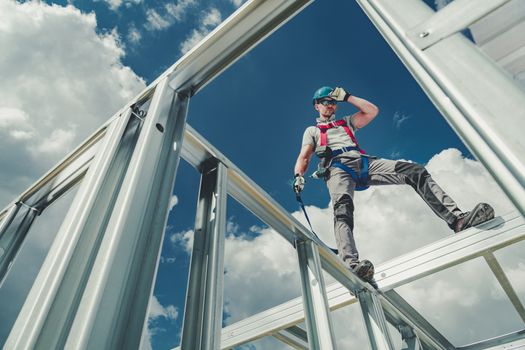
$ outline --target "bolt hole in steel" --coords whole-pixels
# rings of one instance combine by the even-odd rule
[[[157,122],[156,127],[160,132],[164,132],[164,128],[159,122],[158,124]]]

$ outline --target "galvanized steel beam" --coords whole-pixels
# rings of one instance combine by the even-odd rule
[[[227,175],[225,165],[212,159],[208,164],[208,168],[204,169],[201,179],[193,246],[186,298],[181,345],[181,349],[193,349],[212,350],[220,347],[221,339],[223,297],[224,247],[226,221]]]
[[[128,125],[129,111],[109,125],[106,136],[102,141],[101,150],[96,156],[60,228],[5,344],[6,348],[29,349],[38,347],[47,348],[62,348],[69,331],[70,325],[78,306],[78,300],[85,287],[85,279],[91,268],[92,253],[96,247],[106,223],[107,212],[112,209],[114,201],[112,194],[126,169],[129,152],[118,145],[125,139],[131,141],[140,123]]]
[[[520,299],[500,264],[494,254],[490,252],[483,254],[485,260],[509,299],[521,319],[525,322],[525,309]]]
[[[419,339],[424,347],[429,349],[444,350],[455,350],[454,345],[450,342],[407,302],[394,290],[392,289],[382,294],[381,302],[388,321],[392,324],[397,325],[405,325],[409,327]]]
[[[139,347],[143,330],[147,325],[148,306],[154,283],[174,180],[179,161],[180,148],[174,151],[174,142],[181,143],[187,114],[188,96],[175,93],[164,79],[157,86],[125,176],[98,250],[93,258],[93,266],[89,275],[65,344],[66,348],[89,348],[104,349],[127,348],[133,349]]]
[[[14,260],[19,250],[23,243],[26,236],[29,231],[34,220],[40,212],[34,208],[26,206],[21,203],[18,203],[14,205],[7,211],[5,219],[0,226],[0,287],[1,287]]]
[[[525,154],[525,142],[521,134],[525,111],[522,107],[525,103],[525,94],[513,79],[484,54],[472,43],[460,34],[451,35],[424,50],[420,49],[407,33],[431,17],[435,13],[420,0],[408,0],[397,2],[386,0],[357,0],[365,12],[452,127],[473,153],[484,165],[521,213],[525,216],[525,161],[522,155]]]
[[[331,350],[336,348],[336,346],[330,312],[328,305],[326,289],[319,255],[318,248],[312,241],[303,241],[296,241],[296,243],[301,281],[303,306],[305,311],[305,320],[307,331],[309,348],[316,350]]]
[[[284,329],[278,332],[273,334],[273,338],[274,337],[279,340],[295,349],[302,350],[309,350],[307,335],[306,331],[301,328],[297,326],[293,326],[286,329]]]
[[[361,290],[357,292],[357,296],[368,335],[368,337],[372,350],[395,350],[390,336],[382,306],[379,300],[376,292],[371,292],[367,290]]]
[[[525,349],[525,329],[523,329],[518,331],[507,334],[489,339],[479,342],[459,347],[457,347],[457,350],[520,350]]]
[[[421,23],[407,31],[408,38],[417,45],[419,49],[423,50],[433,45],[439,41],[447,37],[464,29],[473,23],[492,12],[511,0],[455,0],[443,8]]]

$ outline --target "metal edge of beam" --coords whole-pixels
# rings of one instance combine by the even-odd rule
[[[309,349],[308,345],[308,341],[307,332],[301,328],[297,326],[292,326],[282,330],[278,332],[273,334],[273,338],[274,337],[279,340],[295,349],[302,350],[307,350]]]
[[[505,293],[519,316],[524,323],[525,321],[525,310],[524,306],[503,269],[498,260],[492,252],[489,252],[482,255]]]
[[[307,330],[309,347],[313,349],[334,349],[336,345],[335,336],[328,302],[327,295],[318,247],[314,242],[306,240],[296,241],[296,246],[301,284],[303,307],[305,311],[305,322]]]
[[[184,90],[191,90],[194,94],[224,70],[253,48],[259,43],[296,15],[313,0],[253,0],[247,2],[237,10],[210,33],[198,44],[182,57],[175,65],[176,69],[171,73],[169,78],[171,86]]]
[[[157,85],[159,81],[167,77],[171,87],[178,91],[189,90],[192,96],[219,74],[247,52],[312,2],[314,0],[252,0],[246,2],[224,21],[204,38],[193,48],[185,54],[134,98],[133,101],[141,98]],[[250,29],[249,34],[236,32],[235,25],[240,23],[244,26],[248,23],[252,24],[244,29]],[[215,57],[220,50],[227,53]],[[254,19],[257,24],[253,26]]]
[[[415,0],[396,3],[395,8],[389,3],[383,0],[356,0],[392,48],[457,134],[481,162],[521,213],[525,215],[525,166],[517,153],[524,149],[521,139],[507,134],[515,134],[519,128],[514,130],[504,129],[503,125],[520,125],[522,111],[517,114],[512,106],[525,104],[525,95],[520,87],[499,67],[487,57],[480,53],[478,48],[460,34],[453,35],[424,51],[416,47],[406,36],[406,30],[429,18],[434,13],[428,6]],[[460,87],[449,82],[461,75],[456,71],[452,74],[449,66],[443,67],[446,60],[458,64],[463,62],[462,69],[476,79],[467,79],[463,78],[462,82],[468,81],[470,89],[464,84]],[[447,60],[443,57],[449,53],[463,51],[463,60]],[[473,89],[478,92],[477,98],[465,98],[464,94]],[[505,123],[501,121],[496,126],[494,118],[503,115],[509,120]],[[483,80],[479,73],[480,69],[474,70],[475,66],[484,66]],[[470,100],[480,103],[466,103]],[[434,64],[438,60],[441,65]],[[488,89],[481,90],[482,86]],[[406,11],[407,5],[410,11]]]
[[[191,257],[183,321],[181,345],[184,349],[217,349],[220,345],[221,328],[222,322],[223,292],[224,258],[224,246],[226,219],[227,175],[225,166],[221,162],[216,162],[202,173],[196,214],[194,242]]]
[[[494,350],[501,349],[499,350],[524,349],[525,347],[525,329],[524,329],[514,332],[475,343],[463,346],[457,347],[457,350]]]
[[[486,223],[462,232],[461,234],[449,234],[444,238],[421,247],[416,250],[412,251],[397,257],[393,260],[382,263],[383,270],[395,271],[396,267],[400,263],[408,262],[436,251],[442,249],[446,250],[451,244],[458,245],[468,245],[472,240],[477,241],[479,237],[476,237],[480,231],[487,231],[499,229],[504,225],[509,229],[520,225],[520,221],[522,217],[519,213],[514,211],[515,212],[509,212]],[[393,272],[388,272],[389,274]]]
[[[77,303],[78,307],[73,319],[65,341],[64,348],[94,348],[99,349],[122,348],[138,348],[144,325],[160,252],[160,248],[164,235],[169,203],[179,157],[180,150],[173,150],[173,142],[183,137],[188,101],[188,97],[174,92],[165,80],[159,83],[155,90],[148,112],[137,140],[123,180],[109,218],[92,259],[93,263],[86,275],[86,282]]]
[[[393,344],[388,327],[387,322],[383,308],[378,296],[377,293],[364,290],[357,292],[357,298],[359,301],[362,316],[368,336],[370,346],[372,350],[394,350]]]
[[[465,233],[471,239],[468,243],[459,235],[434,243],[442,251],[437,258],[433,252],[432,245],[421,248],[428,253],[419,256],[419,261],[408,261],[405,256],[395,258],[388,262],[377,267],[376,276],[381,291],[385,292],[421,277],[428,275],[463,262],[480,256],[487,251],[491,251],[499,249],[525,239],[525,221],[523,217],[516,218],[516,214],[508,214],[511,221],[496,229],[485,231],[479,231],[474,228]],[[304,316],[301,306],[302,300],[297,298],[223,328],[223,349],[233,346],[242,344],[304,321]],[[356,302],[355,297],[348,292],[348,288],[337,282],[327,286],[329,303],[331,309],[342,307]],[[384,270],[383,265],[394,266],[399,265],[398,273],[385,277],[381,277]],[[418,251],[414,251],[413,255],[418,255]]]
[[[376,271],[378,284],[381,289],[384,285],[391,289],[447,268],[483,255],[486,251],[494,251],[522,240],[525,239],[525,219],[522,217],[512,219],[497,227],[485,230],[478,228],[471,228],[469,233],[465,232],[465,238],[461,235],[455,236],[436,242],[436,249],[428,250],[428,245],[425,249],[427,253],[418,257],[415,253],[413,259],[407,260],[405,256],[400,260],[403,262],[396,266],[391,263],[398,259],[394,259],[388,264],[389,268],[383,269],[381,265]],[[448,244],[443,245],[444,242]]]
[[[455,350],[454,346],[418,312],[393,289],[382,294],[381,302],[388,320],[395,324],[404,324],[410,327],[423,344],[432,349]]]
[[[5,348],[34,348],[42,332],[59,333],[63,331],[60,322],[55,320],[53,327],[45,328],[45,320],[54,312],[54,301],[59,294],[62,299],[59,307],[66,318],[69,312],[66,304],[72,300],[75,296],[60,294],[62,285],[68,276],[68,271],[71,267],[73,258],[79,259],[75,248],[82,240],[86,240],[83,229],[89,219],[88,211],[101,202],[98,193],[103,186],[105,176],[110,169],[120,141],[120,137],[124,134],[130,113],[129,110],[115,123],[108,125],[107,136],[102,139],[104,151],[97,154],[90,169],[66,215],[51,246],[39,272],[30,290],[6,341]],[[67,292],[76,287],[75,282],[70,280],[70,284],[65,286]],[[56,342],[60,335],[47,336],[46,341]],[[79,276],[78,270],[69,275]],[[67,313],[62,309],[66,307]]]
[[[502,6],[511,0],[455,0],[431,16],[431,17],[407,32],[408,37],[415,43],[417,47],[423,50],[443,39],[467,27]]]

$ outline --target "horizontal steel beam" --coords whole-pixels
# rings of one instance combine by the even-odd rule
[[[434,14],[428,19],[408,31],[408,36],[420,49],[424,50],[439,41],[447,37],[464,29],[473,23],[492,12],[511,0],[456,0]]]
[[[500,285],[503,289],[505,293],[523,322],[525,322],[525,309],[518,295],[512,286],[512,285],[505,272],[497,259],[492,252],[490,252],[483,255],[484,258]]]
[[[301,328],[297,326],[293,326],[286,329],[280,331],[272,335],[276,338],[281,341],[295,349],[302,350],[309,350],[307,332]]]
[[[516,350],[525,348],[525,329],[521,330],[483,341],[459,347],[457,347],[457,350]]]
[[[174,64],[169,74],[170,86],[178,90],[187,90],[194,94],[259,43],[298,13],[313,0],[253,0],[247,2],[233,14],[224,21],[196,46]]]
[[[515,212],[499,218],[483,226],[484,230],[473,228],[459,235],[454,235],[387,262],[377,267],[376,273],[377,281],[381,291],[385,292],[415,280],[480,256],[487,252],[499,249],[525,239],[525,219]],[[222,343],[223,349],[248,342],[297,324],[304,320],[301,298],[297,298],[223,328]],[[355,303],[357,299],[348,292],[348,288],[336,281],[327,287],[329,305],[332,310]],[[443,347],[447,350],[451,347]]]

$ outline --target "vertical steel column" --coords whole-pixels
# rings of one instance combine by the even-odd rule
[[[173,185],[178,164],[189,98],[185,95],[177,94],[169,86],[165,77],[156,87],[144,124],[108,223],[82,296],[64,347],[70,349],[135,349],[139,347],[144,328],[146,326],[148,306],[154,283]]]
[[[305,315],[305,321],[307,328],[307,333],[309,348],[315,350],[320,349],[324,350],[335,349],[336,345],[330,313],[326,293],[325,285],[318,248],[314,242],[305,240],[296,242],[300,271],[302,292]]]
[[[434,12],[421,0],[392,1],[388,0],[356,0],[359,4],[449,123],[469,148],[484,165],[522,214],[525,215],[525,163],[524,159],[525,147],[521,131],[524,126],[525,111],[522,107],[525,103],[525,95],[518,85],[507,73],[470,41],[458,33],[440,39],[441,31],[437,28],[445,28],[467,2],[463,1],[447,11],[450,16],[442,16]],[[423,45],[421,39],[431,42],[430,46]]]
[[[169,199],[178,162],[186,114],[188,97],[178,95],[173,99],[174,93],[163,80],[156,86],[147,117],[143,120],[132,115],[130,109],[110,125],[100,151],[95,157],[50,250],[6,343],[6,348],[26,349],[39,348],[94,348],[98,349],[117,348],[138,348],[147,312],[147,307],[155,275]]]
[[[3,221],[0,225],[0,287],[1,287],[10,267],[12,264],[34,220],[39,213],[39,211],[33,208],[25,206],[22,203],[18,202],[11,207]]]
[[[44,348],[61,348],[69,330],[71,320],[75,314],[79,296],[84,289],[86,276],[89,272],[92,258],[106,221],[107,212],[113,205],[113,193],[127,166],[129,160],[126,156],[128,145],[133,137],[136,126],[141,123],[137,120],[129,120],[130,110],[109,126],[100,151],[95,157],[59,230],[44,262],[13,327],[5,345],[6,348],[21,349]]]
[[[376,293],[364,289],[357,292],[357,296],[362,312],[372,350],[394,350],[393,344],[389,332],[386,319],[380,301],[379,301]]]
[[[398,328],[401,334],[402,338],[406,343],[406,347],[403,347],[402,350],[422,350],[421,342],[413,330],[413,329],[408,326],[402,326]]]
[[[226,166],[214,159],[205,163],[203,168],[197,210],[193,247],[186,299],[181,346],[182,350],[200,349],[205,350],[220,349],[221,339],[223,296],[224,255],[224,241],[226,221],[227,187],[227,175]]]

